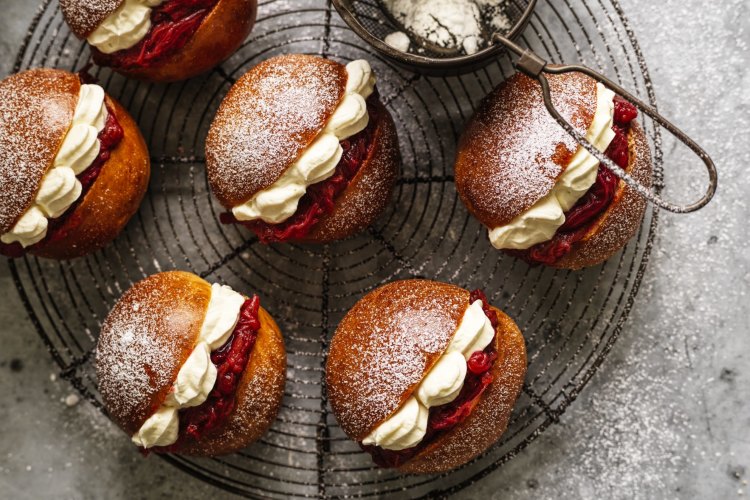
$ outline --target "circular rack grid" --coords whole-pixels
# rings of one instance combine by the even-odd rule
[[[391,65],[350,32],[326,0],[267,0],[260,3],[258,23],[242,48],[219,68],[199,78],[167,86],[130,81],[106,70],[96,69],[101,84],[131,111],[149,142],[152,159],[152,180],[140,210],[120,237],[104,251],[65,263],[26,257],[9,263],[17,289],[37,330],[66,378],[91,402],[101,409],[91,357],[101,322],[116,299],[137,280],[161,270],[184,269],[247,293],[257,292],[283,328],[288,352],[288,381],[280,415],[266,436],[239,454],[216,458],[164,457],[168,462],[209,483],[248,497],[434,497],[456,492],[501,466],[559,418],[600,366],[619,334],[634,301],[646,267],[657,225],[657,213],[649,208],[640,231],[625,250],[601,266],[582,272],[557,271],[528,265],[492,250],[479,223],[468,215],[453,189],[452,164],[456,141],[476,102],[513,71],[507,55],[478,72],[457,77],[427,78]],[[323,378],[328,343],[338,321],[360,296],[386,282],[407,277],[425,277],[485,290],[493,303],[514,317],[524,332],[529,352],[529,372],[508,430],[498,445],[459,470],[437,476],[403,476],[378,468],[340,430],[328,406]],[[221,208],[211,196],[203,170],[203,142],[213,114],[230,85],[249,68],[270,56],[294,52],[316,54],[344,61],[367,57],[375,69],[381,94],[397,125],[404,164],[393,202],[373,228],[352,239],[324,246],[262,245],[244,229],[218,223]],[[551,61],[584,61],[656,104],[645,61],[617,0],[542,0],[520,40]],[[55,2],[45,0],[32,24],[17,58],[16,71],[41,65],[79,70],[88,62],[88,49],[67,30]],[[657,186],[661,185],[661,140],[658,128],[643,121],[654,147]]]

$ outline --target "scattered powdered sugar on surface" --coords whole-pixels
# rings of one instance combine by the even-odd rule
[[[364,436],[377,424],[393,413],[424,376],[427,370],[447,346],[468,304],[468,292],[453,286],[428,281],[410,280],[391,283],[376,290],[358,302],[341,322],[332,340],[327,369],[330,399],[338,420],[345,432],[355,438]]]
[[[0,82],[0,193],[0,234],[7,232],[32,203],[44,175],[53,162],[59,147],[72,121],[80,85],[76,76],[62,72],[42,70],[32,70],[8,77]]]
[[[123,4],[124,0],[60,0],[60,5],[64,18],[76,36],[80,38],[85,38],[92,32],[111,14],[119,7]]]
[[[457,189],[468,206],[485,226],[495,227],[505,224],[548,194],[578,148],[577,142],[551,117],[544,104],[540,84],[518,73],[498,87],[484,100],[461,138],[456,165],[456,179]],[[593,119],[596,105],[596,86],[594,81],[578,73],[559,76],[553,75],[548,76],[553,103],[561,114],[584,134]]]
[[[266,188],[278,179],[323,127],[343,96],[346,82],[346,69],[339,64],[311,56],[292,55],[276,57],[259,64],[238,80],[222,103],[209,132],[206,148],[207,173],[215,194],[227,208],[244,202],[259,190]]]
[[[434,45],[444,49],[454,49],[469,54],[475,53],[481,48],[487,46],[489,39],[494,32],[506,32],[512,24],[506,13],[507,8],[506,1],[488,0],[385,0],[383,3],[390,12],[408,31]],[[404,51],[408,50],[408,39],[404,48],[403,37],[399,37],[398,49]],[[390,44],[387,36],[385,42]]]
[[[64,402],[67,406],[71,407],[77,405],[80,401],[80,397],[76,394],[70,393],[72,394],[69,394],[65,397]]]

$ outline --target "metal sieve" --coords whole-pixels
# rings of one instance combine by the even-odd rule
[[[513,41],[524,31],[538,0],[511,0],[499,1],[512,25],[506,33],[493,33],[488,39],[492,41],[486,48],[472,55],[458,55],[456,50],[448,51],[429,42],[404,26],[390,13],[381,0],[332,0],[333,5],[350,28],[383,55],[398,64],[416,72],[432,75],[459,74],[474,70],[489,63],[503,52],[507,51],[518,56],[514,63],[515,68],[540,83],[545,105],[550,114],[578,143],[642,196],[658,207],[674,213],[689,213],[700,209],[710,202],[716,191],[718,179],[716,167],[709,155],[692,139],[654,109],[607,77],[587,67],[579,65],[551,65],[531,50],[518,45]],[[561,74],[570,72],[581,72],[596,80],[633,104],[691,150],[704,164],[708,172],[709,182],[706,192],[699,200],[688,204],[679,204],[664,200],[649,188],[640,184],[597,149],[559,113],[553,104],[546,74]],[[395,31],[405,32],[418,48],[419,53],[403,52],[392,47],[384,42],[384,38]]]

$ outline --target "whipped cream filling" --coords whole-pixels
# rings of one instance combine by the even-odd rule
[[[455,400],[463,387],[467,371],[467,361],[474,352],[484,350],[494,338],[495,330],[484,312],[481,300],[477,300],[467,308],[455,333],[445,351],[399,410],[376,427],[362,442],[366,445],[375,445],[385,449],[398,451],[416,446],[425,437],[429,413],[429,408],[446,404]]]
[[[552,239],[558,230],[565,222],[565,212],[571,209],[596,181],[599,165],[599,161],[584,148],[579,148],[549,194],[507,224],[489,230],[489,238],[493,246],[498,249],[512,249],[523,250]],[[601,152],[605,152],[616,135],[612,129],[614,114],[614,92],[599,83],[597,87],[597,106],[593,121],[586,134],[586,139]]]
[[[343,153],[340,142],[364,130],[369,122],[366,100],[374,91],[375,77],[368,62],[364,60],[355,60],[346,65],[347,81],[344,97],[335,110],[323,130],[276,182],[267,188],[258,192],[248,201],[233,208],[232,213],[238,221],[261,220],[270,224],[277,224],[289,219],[297,210],[299,201],[304,195],[309,186],[327,179],[333,175]]]
[[[163,0],[126,0],[87,37],[88,42],[102,52],[108,54],[133,47],[145,37],[151,28],[151,9],[161,4]]]
[[[76,176],[88,168],[98,156],[100,149],[99,132],[104,128],[108,114],[104,100],[106,92],[98,85],[83,84],[81,87],[72,122],[54,159],[53,164],[42,179],[39,190],[32,205],[19,219],[10,231],[0,236],[1,243],[10,244],[18,242],[25,248],[41,241],[47,234],[48,220],[61,216],[81,195],[82,187]]]
[[[169,446],[177,441],[179,429],[178,411],[182,409],[199,405],[206,401],[216,382],[217,370],[210,357],[211,352],[224,345],[231,335],[239,319],[241,307],[245,301],[245,297],[225,285],[213,284],[211,288],[211,295],[206,315],[194,348],[179,371],[165,400],[156,412],[148,418],[131,438],[134,443],[144,448],[159,446]]]

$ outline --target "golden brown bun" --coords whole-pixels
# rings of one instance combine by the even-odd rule
[[[211,284],[193,274],[176,270],[150,276],[135,285],[123,295],[105,320],[97,348],[96,369],[102,398],[111,417],[128,435],[133,435],[162,404],[179,371],[193,350],[208,309],[211,293]],[[283,397],[286,369],[286,355],[282,335],[276,323],[264,308],[259,309],[261,327],[236,394],[236,406],[224,424],[205,435],[199,442],[185,442],[177,452],[198,455],[220,455],[242,449],[265,433],[275,418]]]
[[[114,240],[137,210],[147,189],[150,175],[150,159],[146,144],[138,126],[123,107],[115,100],[107,96],[106,103],[113,111],[124,132],[123,138],[114,150],[81,203],[67,217],[65,224],[61,230],[67,234],[61,239],[53,241],[45,240],[31,247],[31,253],[41,257],[60,259],[69,259],[89,254],[103,247]]]
[[[646,200],[624,182],[620,181],[615,197],[608,208],[592,225],[586,236],[572,246],[571,251],[555,263],[553,267],[575,270],[600,264],[609,258],[627,244],[636,233],[641,224],[646,209]],[[627,170],[637,182],[647,187],[651,187],[653,170],[650,149],[644,131],[637,122],[632,122],[628,136],[629,148],[629,165]]]
[[[152,275],[137,283],[123,295],[105,319],[97,345],[96,368],[100,393],[111,418],[129,435],[133,435],[162,404],[180,369],[193,349],[207,311],[212,287],[204,280],[190,273],[172,271]]]
[[[492,228],[504,225],[525,211],[549,193],[579,147],[577,143],[549,114],[544,104],[541,88],[537,81],[519,73],[514,75],[491,92],[481,103],[475,115],[467,125],[459,143],[455,169],[456,188],[467,209],[485,226]],[[584,134],[592,122],[596,107],[596,81],[580,73],[569,73],[562,75],[548,75],[553,102],[562,115]]]
[[[283,396],[286,377],[286,355],[283,338],[278,326],[265,309],[260,308],[259,315],[261,327],[251,353],[249,362],[237,390],[236,408],[223,426],[204,436],[197,442],[192,442],[180,449],[180,453],[197,455],[212,456],[231,453],[246,447],[261,437],[268,429],[276,418]]]
[[[206,144],[206,164],[208,177],[213,193],[227,210],[247,201],[257,192],[272,185],[300,155],[321,131],[344,96],[347,74],[343,65],[323,58],[305,55],[283,55],[264,61],[253,68],[236,82],[222,102],[210,128]]]
[[[456,286],[423,280],[396,281],[379,288],[364,297],[345,316],[332,339],[326,372],[330,400],[338,422],[349,437],[359,442],[378,425],[392,415],[411,394],[444,351],[454,334],[469,304],[470,293]],[[493,381],[485,391],[466,420],[441,436],[400,467],[399,471],[411,473],[437,473],[450,470],[467,462],[494,444],[505,431],[516,399],[521,389],[526,371],[526,355],[524,339],[514,321],[494,307],[499,321],[495,340],[498,357],[492,369]]]
[[[525,343],[521,333],[516,324],[505,314],[493,307],[499,319],[496,340],[498,358],[492,368],[493,380],[474,407],[468,418],[440,437],[399,468],[400,472],[432,474],[450,471],[468,462],[492,446],[506,430],[515,402],[522,387],[527,367]]]
[[[348,186],[335,200],[335,206],[331,213],[323,216],[304,239],[305,242],[322,243],[346,238],[371,225],[384,210],[390,199],[400,169],[401,159],[395,125],[390,114],[380,102],[376,101],[373,105],[376,109],[378,124],[374,139],[375,143],[368,157]]]
[[[332,339],[326,370],[327,387],[332,407],[339,423],[346,434],[359,442],[378,425],[389,417],[403,404],[446,348],[469,304],[469,292],[457,286],[426,280],[405,280],[390,283],[376,289],[360,299],[341,321]]]
[[[9,76],[0,82],[0,235],[8,232],[33,203],[44,175],[52,165],[55,157],[71,124],[80,92],[80,80],[78,76],[65,71],[40,68]]]
[[[60,7],[64,18],[73,33],[80,39],[85,39],[111,14],[124,3],[124,0],[59,0]]]
[[[217,66],[236,51],[251,31],[256,18],[257,8],[257,0],[220,0],[185,46],[180,50],[153,67],[136,69],[115,69],[120,73],[130,77],[150,81],[167,82],[183,80],[199,75]]]

